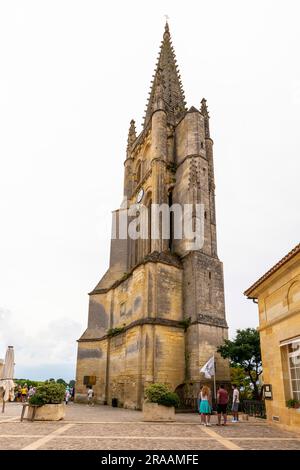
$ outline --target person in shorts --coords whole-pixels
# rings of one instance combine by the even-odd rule
[[[236,385],[233,385],[233,396],[232,409],[233,417],[232,421],[233,423],[237,423],[239,420],[238,416],[239,402],[239,391]]]
[[[217,395],[217,409],[218,421],[217,425],[221,426],[221,418],[223,414],[223,425],[225,426],[227,423],[227,408],[229,397],[228,398],[228,393],[225,388],[223,384],[221,384],[218,390]]]

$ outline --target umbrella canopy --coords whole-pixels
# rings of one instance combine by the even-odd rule
[[[4,365],[0,382],[0,388],[2,389],[3,397],[3,405],[11,397],[13,397],[14,389],[14,383],[13,379],[14,373],[14,350],[12,346],[9,346],[6,353]],[[4,406],[3,409],[4,412]]]

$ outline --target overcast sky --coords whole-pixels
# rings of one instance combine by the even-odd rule
[[[140,130],[150,84],[167,14],[188,105],[198,107],[203,96],[207,99],[211,118],[211,129],[214,145],[219,256],[224,263],[226,307],[231,336],[239,328],[258,326],[257,306],[243,297],[243,291],[299,242],[300,156],[299,118],[300,106],[299,20],[300,8],[298,0],[276,1],[201,0],[146,2],[133,0],[104,2],[91,0],[9,1],[1,0],[0,5],[0,241],[0,357],[5,355],[6,345],[13,344],[16,350],[16,375],[40,379],[62,376],[69,379],[75,376],[76,341],[87,325],[88,293],[98,282],[108,266],[111,211],[119,206],[122,198],[123,168],[129,122],[134,117]]]

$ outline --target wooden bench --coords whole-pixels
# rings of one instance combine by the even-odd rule
[[[33,411],[31,419],[31,421],[34,421],[36,413],[36,409],[40,406],[38,405],[29,405],[29,403],[23,403],[22,406],[22,411],[20,421],[22,422],[24,418],[26,407],[30,406],[33,407]]]

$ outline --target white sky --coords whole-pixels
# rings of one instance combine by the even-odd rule
[[[164,26],[164,13],[170,15],[170,28],[188,104],[198,107],[203,96],[207,99],[211,117],[211,131],[214,141],[219,255],[224,264],[227,317],[232,336],[236,329],[257,325],[257,308],[241,294],[255,280],[299,242],[299,190],[300,148],[299,125],[300,95],[299,27],[300,5],[298,1],[255,0],[251,2],[211,0],[143,2],[134,0],[102,2],[89,0],[13,1],[0,0],[0,7],[0,283],[0,358],[9,343],[16,347],[16,375],[37,378],[57,377],[74,378],[77,340],[87,325],[88,293],[100,279],[108,265],[111,211],[119,206],[122,195],[123,171],[128,127],[131,118],[136,119],[139,131]]]

